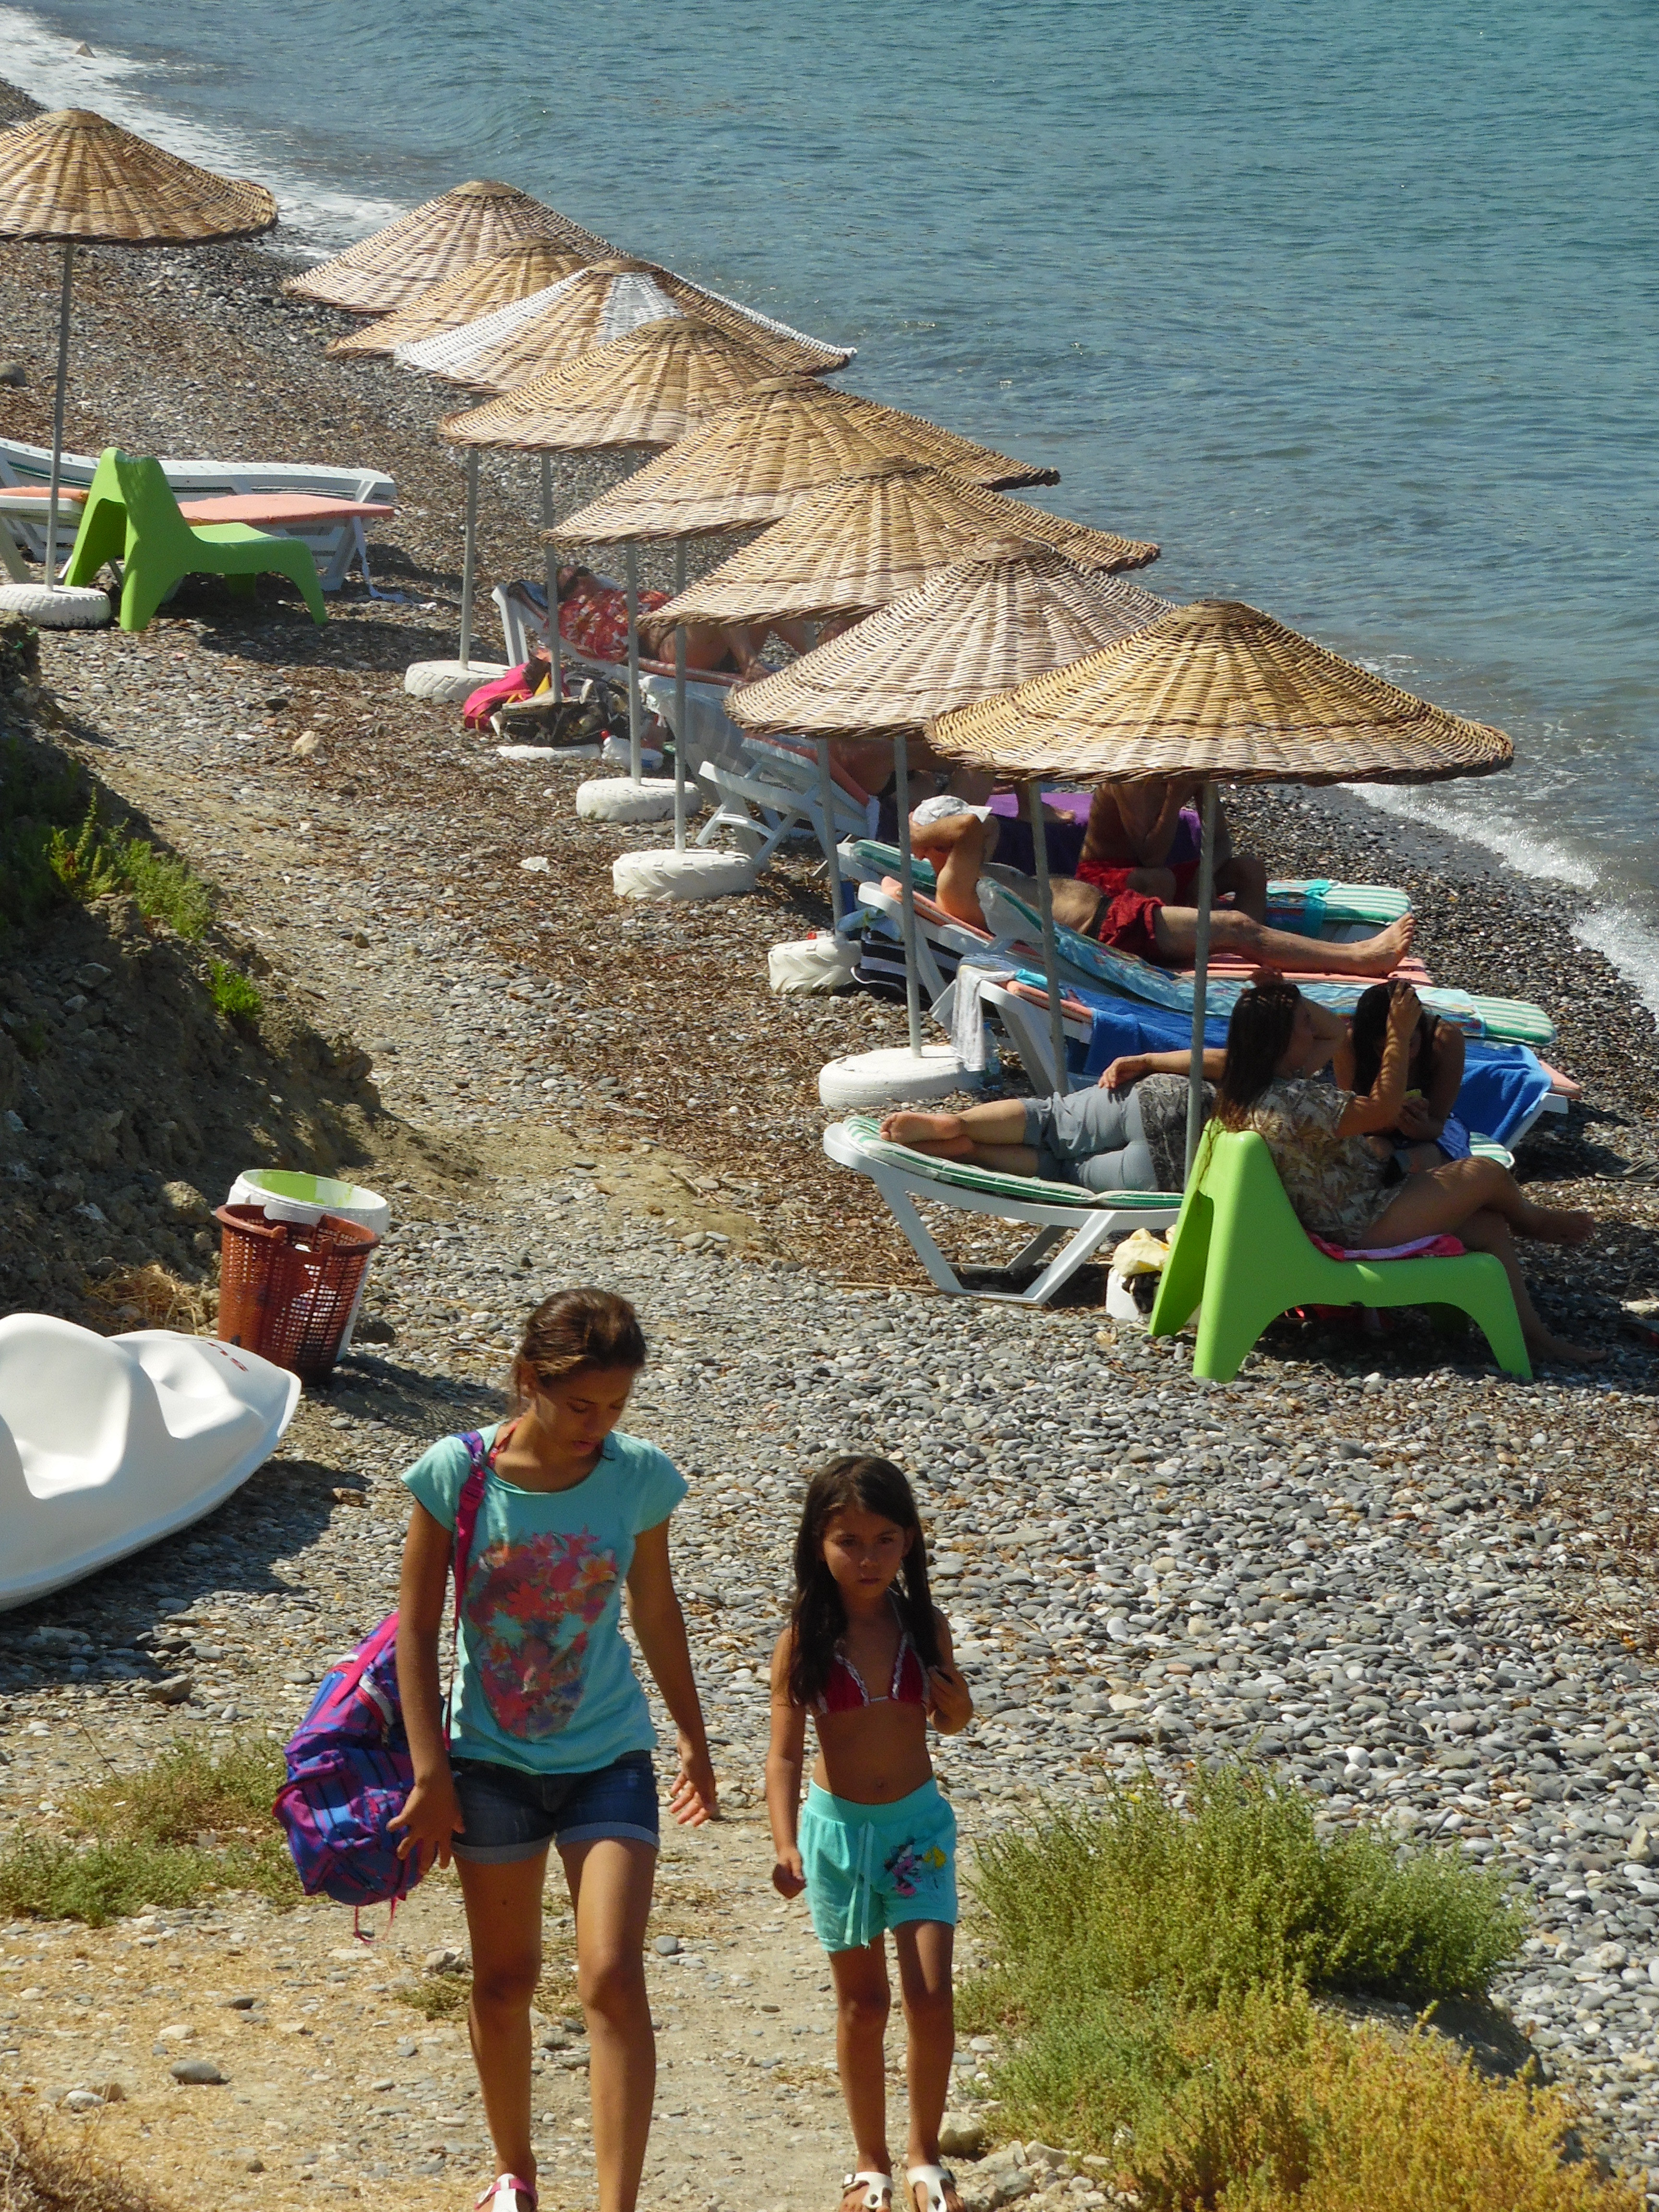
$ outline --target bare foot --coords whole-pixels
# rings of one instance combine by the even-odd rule
[[[1547,1336],[1528,1346],[1534,1363],[1547,1361],[1572,1364],[1590,1365],[1603,1364],[1608,1356],[1605,1351],[1588,1348],[1553,1336]]]
[[[889,1114],[881,1121],[879,1133],[884,1139],[911,1148],[950,1157],[963,1157],[973,1150],[973,1140],[966,1132],[960,1115],[900,1110]]]
[[[1415,928],[1414,918],[1407,914],[1374,937],[1347,948],[1353,957],[1353,973],[1387,975],[1398,967],[1409,951]]]
[[[867,2198],[871,2185],[867,2179],[860,2179],[856,2176],[849,2178],[845,2186],[839,2212],[867,2212]],[[887,2183],[887,2187],[890,2202],[890,2183]]]
[[[1587,1211],[1577,1209],[1570,1210],[1551,1208],[1540,1210],[1549,1213],[1551,1225],[1546,1233],[1548,1241],[1565,1245],[1578,1245],[1589,1242],[1595,1234],[1597,1224],[1595,1216]]]
[[[941,2191],[946,2212],[962,2212],[962,2201],[952,2177],[945,2168],[946,2178],[942,2184]],[[915,2212],[928,2212],[932,2199],[926,2182],[918,2181],[908,2185]]]

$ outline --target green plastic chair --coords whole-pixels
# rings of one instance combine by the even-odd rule
[[[287,575],[302,594],[317,625],[325,623],[326,614],[313,553],[306,544],[234,523],[193,526],[185,521],[158,460],[129,456],[112,447],[100,454],[64,581],[73,584],[89,583],[106,561],[124,562],[119,627],[128,632],[145,629],[160,605],[185,575],[218,574],[240,596],[252,595],[256,575],[271,571]]]
[[[1174,1335],[1201,1305],[1193,1367],[1194,1376],[1219,1382],[1231,1380],[1271,1320],[1299,1305],[1421,1306],[1465,1314],[1480,1327],[1501,1369],[1526,1381],[1532,1371],[1508,1279],[1496,1257],[1489,1254],[1381,1261],[1336,1261],[1314,1246],[1292,1209],[1264,1139],[1254,1131],[1226,1132],[1211,1125],[1183,1200],[1149,1326],[1152,1336]]]

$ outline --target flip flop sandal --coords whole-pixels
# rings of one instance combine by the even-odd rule
[[[891,2212],[892,2183],[889,2175],[873,2171],[860,2171],[845,2175],[842,2185],[843,2195],[860,2185],[865,2185],[860,2212]]]
[[[532,2185],[511,2173],[503,2173],[484,2189],[475,2200],[474,2212],[519,2212],[519,2197],[527,2198],[532,2212],[538,2212],[538,2191]]]
[[[926,2212],[949,2212],[945,2190],[957,2188],[956,2178],[950,2169],[943,2166],[924,2164],[908,2167],[906,2178],[913,2209],[915,2203],[915,2191],[918,2184],[925,2185],[927,2191]]]

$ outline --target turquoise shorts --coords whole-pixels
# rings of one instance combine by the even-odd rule
[[[814,1929],[825,1949],[831,1953],[867,1947],[886,1929],[910,1922],[932,1921],[955,1926],[958,1915],[956,1875],[956,1824],[952,1810],[933,1780],[892,1804],[866,1804],[843,1800],[811,1784],[799,1826],[799,1841]]]

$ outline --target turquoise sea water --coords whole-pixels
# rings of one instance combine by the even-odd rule
[[[848,383],[1063,471],[1047,504],[1163,544],[1155,589],[1242,596],[1442,702],[1507,728],[1522,756],[1513,775],[1392,799],[1583,888],[1585,929],[1659,1000],[1659,719],[1655,386],[1659,363],[1659,11],[1639,0],[1514,1],[1508,10],[1324,0],[1298,9],[1199,0],[960,0],[951,9],[906,0],[702,0],[693,9],[618,0],[520,9],[468,0],[147,0],[143,9],[57,0],[0,14],[0,70],[47,100],[98,106],[169,143],[273,184],[295,237],[331,248],[465,175],[509,177],[605,234],[813,331],[859,345]]]

